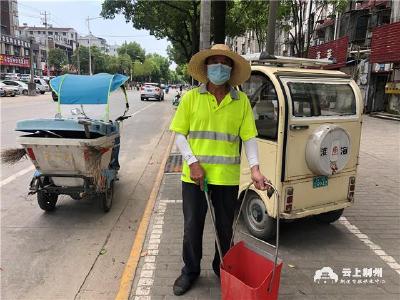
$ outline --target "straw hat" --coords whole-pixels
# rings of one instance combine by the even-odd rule
[[[233,62],[233,67],[231,73],[230,80],[227,82],[232,86],[236,86],[241,84],[247,80],[250,77],[251,69],[250,65],[243,57],[232,51],[230,49],[227,45],[223,44],[215,44],[209,49],[205,49],[200,51],[193,56],[190,61],[188,65],[188,72],[192,77],[200,82],[204,83],[208,82],[207,74],[206,59],[209,57],[217,55],[222,55],[230,58]]]

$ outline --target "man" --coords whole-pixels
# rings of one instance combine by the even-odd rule
[[[221,44],[216,44],[211,49],[203,50],[194,55],[188,65],[188,72],[195,79],[203,84],[189,91],[183,96],[174,118],[169,128],[176,133],[176,143],[184,159],[182,174],[182,188],[184,223],[183,256],[184,266],[180,275],[174,283],[173,290],[175,295],[181,295],[188,291],[200,273],[200,263],[202,256],[202,238],[207,208],[207,204],[203,190],[204,179],[207,178],[215,212],[217,232],[220,240],[223,255],[229,250],[240,175],[240,144],[242,140],[251,170],[251,177],[257,189],[267,190],[267,180],[261,173],[259,169],[257,144],[255,139],[257,132],[250,102],[245,94],[233,88],[241,84],[249,78],[251,71],[249,63],[239,55],[231,51],[228,46]],[[220,259],[216,248],[214,259],[212,264],[215,274],[219,276]]]

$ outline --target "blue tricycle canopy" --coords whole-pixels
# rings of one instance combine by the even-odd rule
[[[53,78],[50,82],[51,89],[57,94],[59,104],[108,104],[109,93],[122,86],[128,79],[128,77],[120,74],[99,73],[94,75],[79,75],[67,74]]]

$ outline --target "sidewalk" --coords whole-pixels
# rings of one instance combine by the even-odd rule
[[[399,195],[400,165],[399,149],[400,131],[399,123],[366,117],[364,124],[360,155],[361,161],[357,185],[355,205],[344,212],[345,218],[329,226],[322,226],[311,219],[300,220],[290,223],[285,223],[281,225],[280,256],[284,263],[281,276],[280,299],[378,299],[400,299],[400,271],[398,263],[400,259],[400,247],[398,242],[400,235],[399,217],[400,213]],[[173,148],[171,162],[176,162],[167,168],[171,173],[166,173],[161,186],[132,288],[130,299],[134,300],[203,299],[220,299],[220,280],[214,275],[211,265],[214,249],[213,232],[210,219],[206,220],[203,242],[202,274],[191,290],[183,296],[177,297],[173,295],[172,286],[182,267],[181,250],[182,246],[183,224],[179,167],[179,157],[173,154],[178,151]],[[382,277],[376,276],[377,281],[365,283],[354,281],[332,284],[317,284],[314,280],[315,271],[327,266],[331,267],[342,277],[340,270],[361,270],[367,268],[382,270]],[[363,239],[365,235],[377,247],[375,251]],[[247,240],[239,234],[237,238]]]

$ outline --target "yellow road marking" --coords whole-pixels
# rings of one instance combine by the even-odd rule
[[[136,271],[137,266],[139,261],[147,230],[158,193],[160,186],[164,173],[164,169],[174,141],[175,134],[172,134],[169,142],[167,150],[162,161],[154,184],[151,192],[145,209],[135,237],[128,261],[123,272],[120,283],[120,287],[115,299],[118,300],[128,300],[131,288]]]

